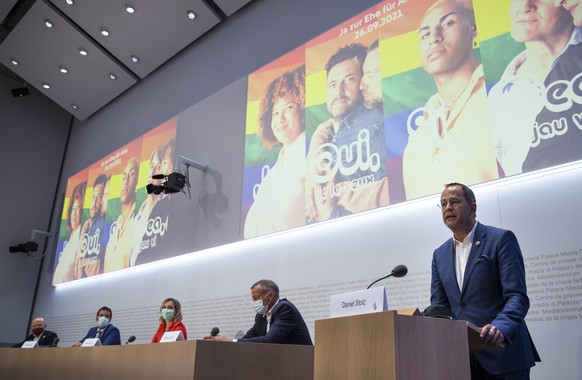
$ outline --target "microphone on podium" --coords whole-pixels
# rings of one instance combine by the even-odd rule
[[[210,337],[214,337],[218,335],[220,331],[218,327],[214,327],[212,329],[211,328]]]
[[[58,344],[60,339],[57,336],[53,341],[49,347],[57,347]]]
[[[136,339],[137,338],[133,335],[131,335],[128,339],[125,344],[126,344],[126,345],[135,341]]]
[[[397,265],[391,272],[391,273],[386,276],[379,279],[371,283],[366,289],[368,289],[373,285],[378,282],[392,276],[395,277],[404,277],[408,272],[408,268],[404,265]]]

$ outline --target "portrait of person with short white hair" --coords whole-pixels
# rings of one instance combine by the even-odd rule
[[[582,155],[582,107],[580,83],[582,79],[582,30],[580,26],[580,1],[536,0],[512,0],[507,11],[510,22],[510,35],[515,45],[521,47],[520,51],[507,65],[500,79],[491,89],[489,94],[494,132],[494,143],[497,159],[506,175],[510,175],[537,170],[581,159]]]

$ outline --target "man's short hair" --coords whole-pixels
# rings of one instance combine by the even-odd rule
[[[473,191],[467,186],[463,184],[454,182],[453,183],[449,183],[445,185],[445,189],[450,187],[457,186],[462,188],[463,195],[466,200],[471,204],[472,203],[476,203],[476,198]]]
[[[277,284],[271,280],[265,279],[263,279],[256,282],[251,286],[251,290],[257,286],[260,285],[265,292],[266,293],[271,292],[271,291],[275,294],[276,298],[279,298],[279,288]]]
[[[95,180],[94,179],[93,188],[98,185],[102,184],[105,185],[109,179],[105,174],[100,174]]]
[[[474,10],[472,0],[437,0],[429,7],[425,13],[425,15],[431,11],[434,8],[441,4],[445,3],[449,3],[453,4],[454,8],[459,12],[462,17],[468,19],[472,25],[475,25],[475,21]]]
[[[340,63],[350,59],[355,58],[362,64],[366,56],[366,48],[362,44],[354,43],[349,45],[339,48],[335,54],[331,56],[327,63],[325,67],[328,74],[333,67]]]
[[[110,314],[110,319],[112,319],[112,315],[113,315],[111,308],[110,308],[106,306],[102,306],[97,312],[96,314],[96,318],[98,318],[100,311],[104,310],[109,312]]]
[[[46,323],[44,318],[42,317],[36,317],[32,319],[31,324],[35,321],[37,320],[42,321],[43,324],[46,328]]]

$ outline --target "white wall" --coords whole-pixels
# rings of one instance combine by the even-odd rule
[[[13,98],[10,89],[22,87],[23,83],[0,75],[0,171],[1,175],[0,196],[3,216],[0,221],[0,294],[0,299],[7,309],[1,313],[0,334],[0,344],[22,340],[29,325],[29,317],[42,259],[33,259],[9,252],[9,247],[30,240],[33,228],[44,231],[49,229],[50,215],[59,178],[59,171],[64,152],[70,116],[32,87],[28,96],[19,98]],[[39,238],[40,249],[44,248],[43,240]]]

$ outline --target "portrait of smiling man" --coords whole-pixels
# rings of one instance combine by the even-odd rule
[[[429,98],[416,125],[408,125],[409,139],[403,155],[403,178],[407,200],[438,192],[443,184],[457,178],[469,184],[478,183],[498,178],[498,172],[492,143],[493,139],[490,122],[483,68],[474,50],[477,31],[474,14],[470,2],[451,0],[439,0],[430,6],[423,16],[419,26],[419,50],[422,68],[433,77],[438,92]]]
[[[510,61],[500,79],[491,89],[489,95],[491,106],[496,156],[506,175],[519,174],[577,160],[582,158],[582,90],[580,84],[582,77],[582,30],[580,26],[580,1],[534,0],[512,0],[509,7],[510,35],[516,43],[525,45],[525,49]]]

